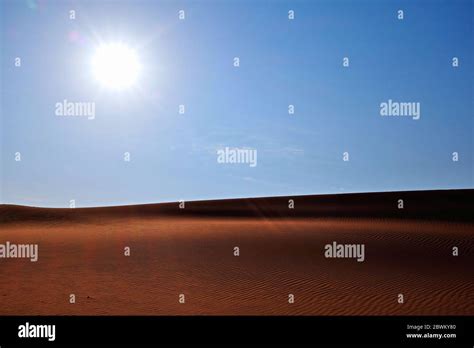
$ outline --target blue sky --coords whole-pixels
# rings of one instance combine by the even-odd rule
[[[78,207],[203,199],[331,193],[462,188],[473,188],[473,111],[473,43],[473,1],[170,1],[1,1],[1,199],[3,203],[66,208],[72,198]],[[123,41],[136,50],[144,71],[135,88],[118,92],[101,88],[92,74],[89,62],[100,42]],[[217,163],[216,150],[225,146],[257,149],[258,166]],[[380,103],[390,100],[421,103],[421,119],[380,116]],[[64,100],[95,103],[96,119],[55,116],[55,104]],[[181,8],[187,13],[184,22],[177,17]],[[342,67],[343,56],[350,58],[350,67]],[[452,68],[452,57],[459,57],[459,67]],[[178,104],[185,104],[185,115],[178,114]],[[295,105],[295,115],[288,115],[288,104]],[[132,154],[130,163],[123,160],[124,151]],[[68,19],[70,9],[76,10],[76,20]],[[15,57],[21,57],[22,67],[14,67]],[[295,20],[288,20],[289,9],[295,10]],[[404,20],[397,20],[398,9],[404,10]],[[452,162],[452,152],[459,152],[459,161]],[[240,58],[240,68],[232,65],[235,56]],[[349,152],[350,161],[342,161],[344,151]],[[21,152],[21,161],[15,161],[15,152]]]

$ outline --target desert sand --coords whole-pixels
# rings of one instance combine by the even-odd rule
[[[182,209],[175,203],[99,208],[53,209],[0,205],[0,243],[38,243],[39,255],[37,263],[26,259],[0,259],[0,315],[341,315],[474,315],[474,243],[473,190],[415,192],[287,197],[190,202]],[[325,258],[324,246],[334,241],[341,243],[360,243],[365,245],[365,260]],[[288,209],[288,199],[294,199],[295,209]],[[398,209],[397,200],[404,199],[404,209]],[[452,254],[454,245],[459,248],[459,257]],[[76,303],[70,304],[70,294],[76,294]],[[130,256],[124,256],[124,247],[130,247]],[[179,294],[185,294],[185,303],[179,303]],[[294,294],[294,303],[289,303],[289,294]],[[240,256],[234,256],[235,247],[239,248]],[[403,294],[404,302],[399,304],[399,294]]]

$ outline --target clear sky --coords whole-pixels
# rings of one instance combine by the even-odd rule
[[[474,188],[473,145],[474,68],[473,1],[209,1],[20,1],[2,0],[1,5],[1,201],[5,203],[66,208],[72,198],[78,207],[221,198],[429,189]],[[135,50],[143,70],[134,87],[119,91],[102,88],[91,71],[91,59],[100,43],[122,42]],[[257,149],[257,165],[218,163],[216,150],[226,147]],[[380,104],[389,100],[420,103],[420,119],[380,116]],[[63,101],[95,103],[95,120],[84,117],[60,117],[55,114],[55,104]],[[288,20],[288,10],[295,10],[295,20]],[[459,67],[452,67],[452,57],[459,57]],[[404,20],[397,19],[397,10],[404,10]],[[288,104],[295,105],[295,114],[288,114]],[[233,67],[234,57],[240,57],[240,67]],[[179,104],[185,104],[185,114],[178,114]],[[179,10],[185,10],[185,20],[178,19]],[[343,57],[349,57],[349,67],[343,67]],[[124,152],[130,152],[130,162],[124,161]],[[349,161],[343,161],[343,152],[349,152]],[[15,66],[16,57],[21,57],[21,67]],[[459,160],[454,162],[452,152],[459,153]],[[14,160],[17,152],[21,153],[21,161]],[[75,19],[70,19],[70,10],[75,10]]]

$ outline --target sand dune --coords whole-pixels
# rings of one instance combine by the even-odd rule
[[[0,259],[0,315],[53,314],[179,315],[184,314],[249,315],[474,315],[474,253],[473,190],[438,191],[293,197],[296,209],[288,209],[288,197],[216,201],[188,202],[185,209],[179,209],[177,203],[103,208],[73,209],[50,209],[0,205],[0,242],[35,243],[39,244],[39,260],[35,263],[25,259]],[[324,245],[334,242],[365,244],[365,261],[360,263],[353,259],[329,259],[324,256]],[[397,210],[397,199],[404,199],[405,210]],[[69,304],[70,293],[76,294],[76,304]],[[459,256],[452,256],[452,246],[459,247]],[[125,246],[131,247],[131,257],[124,256]],[[295,303],[288,303],[288,294],[294,294]],[[399,293],[404,295],[404,304],[397,303]],[[234,246],[240,247],[240,256],[234,256]],[[179,294],[185,294],[185,304],[179,303]]]

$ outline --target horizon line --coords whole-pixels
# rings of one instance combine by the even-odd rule
[[[393,193],[424,192],[449,191],[474,191],[474,187],[470,188],[457,188],[435,189],[396,190],[392,191],[379,191],[353,192],[331,193],[307,194],[286,195],[266,196],[240,197],[224,198],[208,199],[186,200],[169,201],[155,202],[135,203],[111,205],[82,206],[73,208],[67,207],[54,207],[40,206],[5,203],[0,203],[0,207],[5,206],[10,206],[31,208],[46,209],[84,209],[107,208],[113,208],[135,206],[139,206],[162,205],[179,203],[183,201],[186,203],[211,202],[245,200],[268,199],[277,198],[300,197],[332,196],[360,195],[373,194]]]

